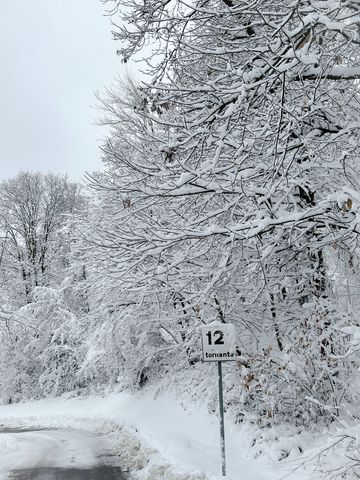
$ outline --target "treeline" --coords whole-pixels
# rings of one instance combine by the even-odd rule
[[[359,172],[358,29],[352,2],[257,2],[210,0],[185,4],[180,0],[123,8],[120,0],[116,12],[125,11],[122,28],[114,35],[123,42],[121,53],[125,61],[151,41],[157,53],[148,55],[150,82],[139,85],[129,81],[115,85],[100,101],[105,122],[109,127],[109,136],[102,148],[104,170],[87,177],[87,187],[82,191],[62,177],[24,174],[1,185],[3,244],[1,256],[2,310],[0,381],[4,401],[114,384],[138,389],[150,382],[177,383],[198,393],[205,390],[209,370],[201,364],[198,326],[215,320],[236,324],[237,344],[241,355],[228,372],[226,402],[239,422],[248,418],[262,425],[285,421],[300,425],[334,422],[343,415],[356,416],[359,324],[356,316],[359,255],[358,240]],[[31,187],[18,186],[19,195],[12,196],[20,182],[28,182]],[[53,195],[51,187],[58,184],[62,194]]]

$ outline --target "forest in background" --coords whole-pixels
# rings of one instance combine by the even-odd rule
[[[359,417],[359,205],[359,134],[360,124],[359,79],[360,9],[357,0],[305,1],[183,0],[111,1],[113,19],[123,18],[113,33],[120,44],[119,54],[126,63],[133,55],[146,54],[149,82],[119,81],[100,97],[100,112],[110,134],[102,146],[103,170],[87,176],[86,186],[79,187],[64,176],[26,172],[0,183],[0,401],[7,403],[76,391],[85,393],[110,387],[140,389],[149,384],[175,389],[206,400],[214,410],[215,395],[210,369],[201,362],[200,326],[215,320],[235,324],[239,357],[226,371],[225,406],[236,422],[251,421],[262,427],[283,423],[312,429],[343,422],[357,422]]]

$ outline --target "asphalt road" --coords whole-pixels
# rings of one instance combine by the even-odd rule
[[[121,467],[99,466],[88,469],[77,469],[45,468],[38,468],[23,470],[12,472],[9,476],[10,479],[19,480],[126,480],[126,478],[120,468]]]
[[[0,439],[8,439],[16,450],[15,456],[11,457],[12,451],[8,452],[8,457],[4,456],[3,461],[9,462],[9,456],[14,459],[14,464],[10,461],[11,465],[8,472],[8,478],[14,480],[128,480],[118,464],[118,459],[112,453],[104,439],[97,435],[87,432],[69,429],[65,430],[35,429],[9,429],[1,428],[0,433]],[[2,453],[0,451],[0,465]]]

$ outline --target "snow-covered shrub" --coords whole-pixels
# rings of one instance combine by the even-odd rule
[[[261,425],[268,425],[274,422],[290,422],[296,425],[305,425],[309,427],[317,423],[328,423],[348,413],[359,400],[359,393],[353,386],[359,379],[358,371],[359,361],[354,337],[352,333],[353,318],[346,314],[340,315],[330,302],[324,300],[321,304],[304,304],[304,314],[298,325],[294,326],[281,352],[270,345],[258,353],[250,353],[239,358],[237,365],[238,378],[232,379],[235,387],[229,391],[229,403],[235,407],[239,421],[247,417]]]
[[[66,302],[65,289],[64,285],[58,289],[43,287],[38,287],[34,289],[31,302],[14,313],[9,320],[9,330],[2,332],[1,340],[0,385],[2,393],[2,401],[16,401],[26,398],[36,398],[46,395],[57,395],[80,386],[77,377],[82,355],[80,330],[76,317],[70,310]]]

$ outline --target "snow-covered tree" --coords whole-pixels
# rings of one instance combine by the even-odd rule
[[[63,279],[66,265],[67,246],[68,240],[66,232],[61,230],[65,223],[66,217],[80,207],[81,199],[78,186],[70,182],[67,177],[62,175],[22,172],[14,178],[4,181],[0,185],[0,227],[3,234],[0,257],[0,275],[4,291],[9,291],[16,304],[22,304],[31,300],[31,292],[34,287],[43,285],[48,286]]]
[[[113,133],[104,149],[107,172],[92,181],[95,188],[106,191],[118,208],[100,220],[99,228],[93,230],[93,242],[109,263],[107,269],[121,290],[134,294],[146,306],[145,298],[158,302],[158,330],[164,318],[171,318],[170,335],[194,330],[198,323],[218,319],[238,324],[241,344],[251,376],[258,376],[254,355],[261,355],[265,376],[293,361],[296,368],[285,370],[294,379],[305,365],[314,365],[308,383],[304,378],[300,388],[303,393],[289,406],[288,398],[293,396],[293,386],[275,393],[272,412],[260,399],[257,412],[273,416],[300,412],[299,403],[305,400],[316,406],[314,415],[336,411],[349,383],[348,336],[341,333],[351,320],[336,300],[335,263],[346,264],[357,252],[359,121],[358,77],[359,9],[356,2],[343,2],[208,0],[153,2],[116,0],[123,21],[114,36],[123,42],[120,52],[125,62],[146,44],[154,45],[148,57],[152,78],[133,95],[131,103],[115,92],[104,101]]]

